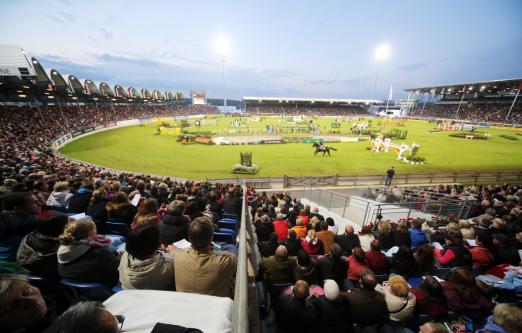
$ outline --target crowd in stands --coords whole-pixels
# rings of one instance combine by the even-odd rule
[[[517,124],[522,123],[522,103],[518,102],[514,106],[508,119],[506,119],[511,103],[506,103],[502,104],[498,103],[477,103],[473,104],[463,103],[460,108],[457,115],[458,104],[427,104],[424,108],[424,110],[420,107],[409,113],[408,116],[415,117],[425,117],[451,119],[458,119],[476,123],[477,122],[487,122]]]
[[[262,106],[247,106],[246,113],[252,115],[285,115],[290,116],[294,115],[296,116],[300,115],[309,116],[363,116],[368,115],[368,111],[364,107],[358,106],[332,107],[328,108],[322,107],[294,107]]]
[[[468,331],[496,328],[500,332],[521,332],[522,311],[519,307],[522,300],[522,259],[517,251],[522,250],[522,187],[503,185],[499,186],[440,186],[436,190],[475,195],[478,203],[471,212],[469,218],[441,225],[432,225],[421,219],[395,221],[381,220],[363,227],[357,234],[352,226],[347,226],[344,231],[337,230],[333,218],[320,215],[317,209],[306,206],[286,193],[260,194],[252,203],[255,230],[262,259],[258,278],[264,281],[275,315],[275,324],[285,332],[350,332],[354,327],[369,332],[415,332],[427,321],[469,323]],[[427,323],[420,331],[447,332]],[[492,276],[497,280],[496,285],[488,281]]]

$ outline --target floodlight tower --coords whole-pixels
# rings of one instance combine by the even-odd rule
[[[225,68],[226,56],[228,56],[230,52],[230,45],[228,39],[227,39],[223,36],[218,36],[215,41],[215,49],[217,53],[221,58],[222,68],[222,79],[223,89],[224,107],[228,106],[227,105],[226,93],[225,76]]]
[[[390,52],[390,48],[388,44],[380,44],[375,50],[374,55],[374,59],[378,62],[379,62],[375,79],[374,84],[372,95],[372,99],[376,98],[375,97],[375,92],[381,68],[381,63],[389,57]]]

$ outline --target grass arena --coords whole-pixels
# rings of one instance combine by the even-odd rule
[[[121,170],[201,180],[206,179],[236,177],[231,172],[232,166],[240,161],[240,152],[252,152],[252,162],[260,167],[256,175],[241,175],[241,177],[266,177],[288,175],[296,176],[380,174],[393,165],[398,173],[429,173],[459,171],[500,170],[520,170],[522,166],[522,130],[507,128],[477,128],[473,132],[464,130],[454,131],[437,130],[437,123],[415,120],[385,120],[374,118],[304,117],[296,121],[280,116],[258,117],[233,117],[218,116],[188,119],[184,127],[159,127],[158,121],[139,126],[123,127],[100,132],[77,139],[61,148],[60,152],[74,159]],[[394,130],[407,131],[406,139],[391,139],[392,143],[399,145],[403,143],[421,145],[417,154],[425,159],[424,164],[412,164],[397,160],[398,153],[392,149],[387,152],[377,152],[369,150],[371,143],[368,131],[388,133]],[[178,141],[179,135],[191,136],[196,133],[203,133],[215,142],[228,144],[183,143]],[[338,149],[331,152],[331,156],[314,155],[314,149],[311,142],[320,138],[325,141],[325,145]],[[256,142],[269,139],[282,140],[289,143],[262,144]],[[354,130],[360,124],[368,124],[364,133]],[[470,139],[469,135],[486,136],[488,140]],[[463,137],[451,137],[458,132]]]

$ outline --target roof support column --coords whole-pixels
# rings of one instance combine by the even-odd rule
[[[458,114],[460,109],[465,95],[466,87],[467,86],[464,86],[462,92],[462,96],[457,109],[456,112],[455,118],[458,118]]]
[[[426,93],[424,93],[425,96],[421,112],[421,115],[424,115],[424,111],[426,103],[428,98],[428,94]]]
[[[518,89],[514,99],[511,105],[507,115],[505,119],[507,121],[515,104],[520,92],[520,89]]]

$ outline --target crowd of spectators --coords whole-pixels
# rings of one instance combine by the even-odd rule
[[[263,280],[270,296],[277,326],[287,332],[349,332],[355,325],[363,330],[389,332],[410,329],[416,331],[425,321],[449,322],[463,316],[473,324],[471,330],[477,330],[486,325],[497,325],[508,333],[521,318],[521,310],[515,306],[509,306],[515,317],[509,322],[494,319],[494,314],[512,303],[522,300],[522,261],[518,252],[522,247],[522,187],[504,185],[500,186],[442,186],[432,189],[442,192],[475,195],[477,202],[468,219],[437,226],[430,225],[423,219],[394,221],[381,220],[364,227],[357,233],[351,225],[338,232],[333,218],[323,216],[316,210],[285,193],[261,194],[252,201],[252,210],[259,249],[263,259],[260,266],[259,279]],[[483,277],[497,276],[500,282],[493,286]]]
[[[472,103],[474,104],[463,103],[460,108],[457,115],[458,103],[452,104],[430,104],[425,106],[423,111],[421,106],[407,115],[412,117],[431,118],[456,119],[477,123],[478,122],[486,122],[516,124],[522,123],[522,103],[518,102],[514,106],[508,119],[506,119],[511,105],[511,103]]]
[[[357,116],[359,117],[368,115],[368,110],[361,106],[328,107],[310,107],[266,106],[247,106],[246,113],[252,115],[277,115],[296,116],[300,115],[309,116]]]

